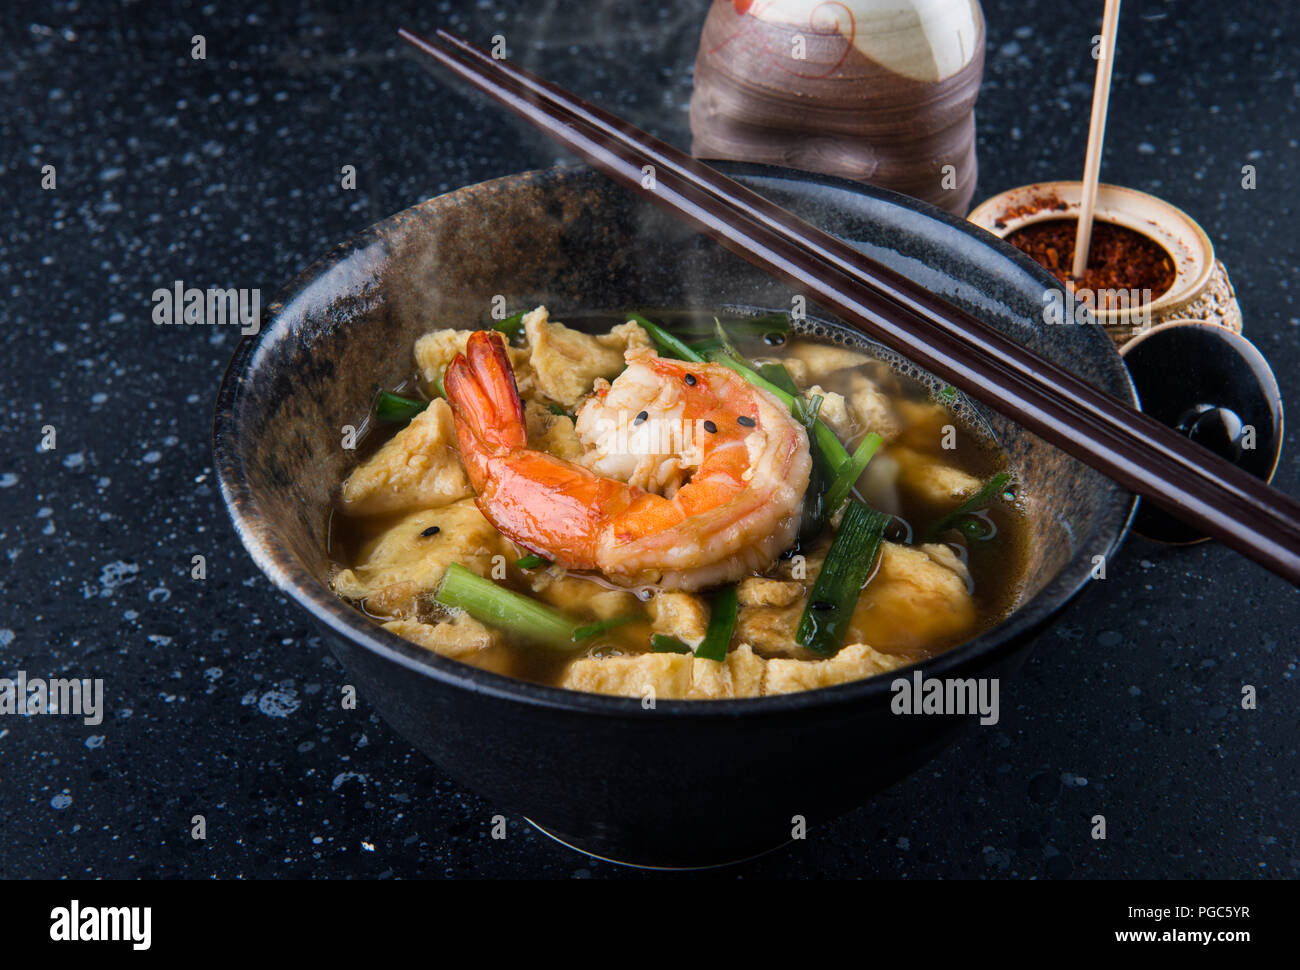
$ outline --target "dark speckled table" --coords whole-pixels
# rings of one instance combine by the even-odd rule
[[[0,15],[0,181],[4,186],[0,265],[4,405],[0,413],[0,675],[103,677],[106,715],[96,727],[67,716],[0,716],[0,875],[58,877],[625,876],[635,873],[564,850],[515,816],[503,841],[489,837],[494,806],[455,785],[368,712],[338,709],[340,670],[300,613],[269,587],[233,535],[214,489],[208,438],[212,396],[237,338],[232,328],[160,328],[151,323],[151,292],[174,284],[275,289],[338,240],[408,204],[463,184],[556,161],[556,150],[491,108],[433,79],[398,51],[395,26],[448,23],[478,38],[504,32],[522,61],[679,144],[688,144],[687,113],[699,4],[624,0],[443,3],[331,4],[300,12],[291,4],[83,3],[5,5]],[[1296,593],[1214,544],[1173,551],[1132,539],[1095,586],[1064,613],[1003,699],[1001,724],[978,732],[882,797],[795,845],[720,876],[1055,877],[1300,876]],[[1164,196],[1203,223],[1233,275],[1249,335],[1291,392],[1300,362],[1300,307],[1291,284],[1300,178],[1300,50],[1285,4],[1134,0],[1125,4],[1103,178]],[[1086,52],[1102,5],[985,0],[989,51],[978,111],[980,184],[976,199],[1031,180],[1078,177],[1094,68]],[[1297,443],[1292,429],[1275,483],[1297,494]],[[1106,815],[1109,839],[1090,838],[1092,815]],[[1242,165],[1257,166],[1258,189],[1240,188]],[[205,36],[207,60],[191,59],[192,35]],[[340,188],[342,166],[356,166],[356,190]],[[207,839],[191,839],[191,818],[206,816]],[[1258,709],[1240,707],[1245,684],[1257,688]],[[193,556],[206,557],[207,579],[191,579]],[[43,166],[55,166],[56,187],[42,189]]]

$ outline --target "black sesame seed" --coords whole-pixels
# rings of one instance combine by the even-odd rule
[[[779,346],[785,343],[785,336],[779,333],[767,333],[764,337],[765,342],[770,346]]]
[[[742,415],[737,418],[739,424],[746,427],[755,427],[756,423],[755,419],[744,415]]]
[[[835,610],[835,605],[831,602],[819,600],[820,601],[813,601],[810,605],[813,610],[820,611]]]
[[[903,520],[897,517],[892,517],[886,526],[884,534],[884,538],[892,542],[905,544],[909,542],[911,530],[909,525]]]
[[[710,420],[704,420],[704,426],[705,430],[709,433],[717,433],[717,425]]]
[[[420,533],[421,537],[429,537],[438,534],[441,529],[437,526],[430,526]]]
[[[648,420],[648,411],[643,411],[638,414],[634,420],[634,425],[638,425]]]
[[[697,379],[694,374],[687,373],[684,379],[686,384],[690,386],[695,386],[697,383]]]

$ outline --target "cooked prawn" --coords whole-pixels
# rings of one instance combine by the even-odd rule
[[[620,584],[691,590],[737,579],[768,566],[796,537],[812,464],[805,430],[776,399],[721,365],[660,358],[647,349],[627,352],[628,367],[609,385],[602,381],[578,414],[578,429],[587,436],[589,468],[528,447],[524,411],[500,333],[476,331],[445,373],[445,389],[454,414],[459,448],[480,509],[502,534],[569,569],[596,570]],[[611,433],[647,426],[652,418],[677,429],[678,451],[666,455],[651,449],[630,457],[611,447]],[[664,494],[601,472],[634,477]],[[674,474],[657,474],[668,463]]]

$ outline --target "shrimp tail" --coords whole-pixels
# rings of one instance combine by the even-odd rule
[[[479,464],[476,460],[527,446],[525,413],[501,333],[478,330],[469,337],[465,353],[457,355],[445,372],[444,387],[455,418],[459,447],[471,466]],[[471,476],[477,470],[470,466]]]

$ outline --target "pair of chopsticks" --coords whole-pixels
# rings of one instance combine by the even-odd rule
[[[444,47],[402,30],[401,37],[622,184],[672,212],[731,251],[780,278],[860,330],[1185,521],[1258,562],[1300,586],[1300,505],[1237,467],[1102,392],[836,238],[820,230],[700,162],[614,116],[444,30],[437,33]]]

